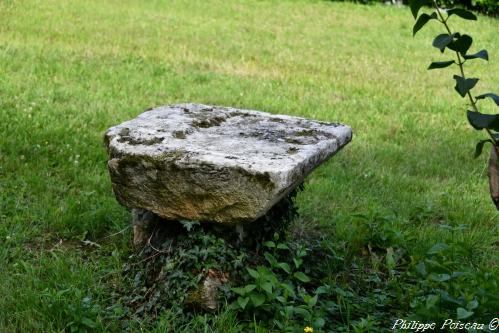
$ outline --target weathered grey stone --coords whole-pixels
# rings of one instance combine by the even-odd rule
[[[321,122],[283,115],[274,115],[257,111],[193,104],[180,104],[161,107],[145,112],[136,118],[109,129],[105,136],[109,157],[108,166],[114,191],[119,202],[131,208],[142,208],[167,219],[209,221],[224,223],[237,223],[250,222],[265,214],[273,205],[292,190],[309,173],[351,140],[352,134],[351,129],[345,125]]]

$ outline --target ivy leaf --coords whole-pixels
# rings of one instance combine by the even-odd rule
[[[437,48],[443,53],[446,47],[453,41],[454,35],[445,34],[441,34],[434,38],[432,45]]]
[[[484,49],[474,54],[468,55],[464,55],[464,59],[473,59],[480,58],[488,61],[489,59],[487,50]]]
[[[324,294],[328,292],[329,288],[329,286],[325,285],[321,285],[323,286],[320,286],[316,289],[315,294],[319,295],[320,294]]]
[[[323,318],[319,318],[314,322],[313,326],[318,328],[322,328],[325,324],[325,320]]]
[[[487,93],[474,97],[478,100],[483,99],[487,97],[491,98],[495,103],[498,107],[499,105],[499,96],[493,93]]]
[[[456,51],[463,55],[467,54],[466,53],[469,49],[472,43],[473,39],[469,35],[463,34],[465,35],[460,35],[456,34],[457,39],[448,44],[447,47],[452,50]]]
[[[477,20],[477,19],[476,15],[469,11],[461,8],[455,8],[448,10],[447,13],[449,17],[454,14],[464,19],[469,20]]]
[[[97,327],[97,323],[91,319],[87,318],[88,317],[83,317],[81,321],[81,323],[90,328],[95,328]]]
[[[473,276],[473,274],[469,272],[458,271],[454,271],[451,275],[452,278],[458,278],[464,276]]]
[[[429,21],[432,19],[437,19],[437,15],[435,12],[430,15],[429,15],[425,13],[421,14],[419,18],[417,20],[413,28],[413,36]]]
[[[418,263],[416,267],[417,272],[423,276],[426,276],[427,274],[426,266],[423,261],[422,261]]]
[[[316,304],[318,299],[318,295],[316,295],[312,297],[308,300],[307,301],[308,306],[310,307],[314,307]]]
[[[396,262],[394,256],[394,252],[392,247],[390,247],[386,249],[386,264],[389,269],[392,270],[396,267]]]
[[[447,281],[451,279],[451,276],[448,274],[431,274],[429,278],[434,281],[439,282],[443,282]]]
[[[277,249],[289,250],[289,248],[286,244],[282,243],[280,243],[277,245]]]
[[[253,277],[253,278],[258,279],[260,275],[257,271],[250,268],[247,268],[248,273]]]
[[[277,259],[271,254],[267,252],[267,253],[264,254],[265,259],[273,266],[277,265]]]
[[[310,316],[310,312],[308,310],[298,307],[294,307],[293,309],[294,313],[295,313],[303,318],[308,318]]]
[[[449,61],[436,62],[432,62],[428,68],[428,70],[435,69],[444,68],[449,66],[455,63],[454,59]]]
[[[245,288],[241,288],[237,287],[239,288],[231,288],[231,290],[235,293],[243,296],[246,293]]]
[[[431,2],[428,0],[410,0],[409,3],[412,14],[415,20],[417,18],[419,10],[425,5],[429,4]]]
[[[468,110],[467,115],[468,120],[473,127],[478,130],[485,129],[483,128],[491,129],[495,131],[499,131],[499,114],[492,115],[488,114],[483,114],[479,112],[469,111]]]
[[[440,298],[439,296],[431,294],[432,295],[427,296],[426,301],[426,309],[430,309],[432,308],[439,302]]]
[[[236,302],[231,303],[228,307],[228,309],[237,311],[238,310],[240,309],[240,305]]]
[[[482,140],[477,143],[475,150],[474,158],[478,158],[481,154],[483,150],[484,144],[488,142],[492,143],[493,144],[492,140],[488,139],[484,140]]]
[[[282,269],[282,270],[288,274],[292,273],[291,272],[291,270],[289,264],[282,262],[284,263],[279,263],[277,266]]]
[[[307,275],[302,272],[295,272],[294,275],[294,277],[298,279],[300,281],[304,283],[310,282],[311,280]]]
[[[238,297],[237,302],[240,307],[244,310],[246,306],[249,301],[249,297]]]
[[[262,305],[265,301],[265,295],[260,294],[256,293],[252,293],[250,296],[252,302],[254,307],[258,307]]]
[[[440,289],[438,292],[440,293],[441,300],[447,303],[447,302],[452,303],[458,305],[460,305],[464,302],[452,296],[447,292],[445,291]],[[451,274],[450,279],[453,279],[452,275]]]
[[[272,293],[273,286],[272,283],[268,282],[267,282],[263,284],[262,283],[261,288],[269,294],[273,294]]]
[[[465,319],[473,315],[474,313],[475,312],[469,311],[466,310],[466,309],[459,307],[457,309],[457,319]]]
[[[276,246],[276,244],[272,241],[267,241],[263,243],[263,245],[269,248],[275,248]]]
[[[447,244],[443,243],[435,243],[430,250],[428,250],[427,254],[431,255],[432,254],[436,254],[441,252],[449,248],[449,247]]]
[[[456,80],[456,84],[455,89],[462,97],[465,97],[468,92],[474,87],[479,80],[478,78],[468,78],[466,79],[460,76],[456,75],[452,77]]]
[[[302,261],[304,260],[300,259],[293,258],[293,262],[294,262],[296,268],[298,269],[301,265],[304,262]]]
[[[479,305],[478,301],[475,299],[471,300],[473,301],[468,302],[467,309],[471,310],[476,309]]]
[[[248,284],[250,285],[246,285],[244,288],[244,290],[245,294],[250,292],[256,288],[256,285],[252,284]]]
[[[293,286],[288,283],[283,283],[281,284],[280,285],[281,289],[282,289],[289,295],[287,296],[295,297],[295,293],[293,287]]]

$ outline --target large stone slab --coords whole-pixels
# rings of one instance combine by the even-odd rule
[[[305,176],[351,140],[352,132],[349,127],[341,124],[320,122],[284,115],[274,115],[258,111],[194,104],[180,104],[161,107],[143,113],[136,118],[109,129],[105,136],[109,157],[108,166],[114,191],[119,202],[128,207],[145,209],[167,219],[209,221],[223,223],[237,223],[250,222],[265,214],[271,207],[303,180]]]

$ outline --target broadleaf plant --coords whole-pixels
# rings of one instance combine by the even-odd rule
[[[464,66],[466,62],[475,59],[490,60],[487,50],[483,49],[475,53],[467,54],[473,43],[473,38],[466,34],[452,31],[448,23],[450,16],[455,16],[467,20],[477,20],[477,16],[470,11],[460,8],[444,9],[439,7],[436,0],[410,0],[409,4],[413,16],[416,21],[413,28],[413,36],[429,22],[434,20],[442,24],[445,31],[434,38],[432,45],[443,54],[447,50],[455,55],[455,59],[433,62],[429,65],[428,70],[446,68],[455,65],[459,68],[459,73],[453,76],[456,83],[455,90],[460,96],[469,100],[470,108],[467,112],[467,118],[472,127],[477,130],[485,130],[489,138],[481,140],[475,146],[475,158],[481,155],[485,143],[490,143],[493,147],[489,164],[489,175],[491,195],[499,211],[499,167],[498,163],[499,147],[499,114],[485,114],[480,112],[477,105],[480,100],[491,98],[499,107],[499,95],[489,92],[473,97],[472,91],[476,86],[479,80],[478,78],[472,78],[465,75]],[[429,6],[434,9],[431,14],[419,12],[425,6]]]

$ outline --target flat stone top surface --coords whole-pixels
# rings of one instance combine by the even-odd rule
[[[302,118],[284,115],[275,115],[258,111],[194,104],[181,104],[159,107],[143,113],[136,118],[109,129],[106,135],[113,153],[119,155],[126,154],[158,156],[176,152],[184,158],[212,164],[231,165],[260,172],[274,172],[278,170],[291,169],[320,152],[326,155],[334,153],[351,140],[352,134],[351,128],[341,124],[313,121]]]
[[[277,115],[256,111],[196,104],[179,104],[160,107],[144,112],[136,118],[109,129],[105,136],[109,157],[108,165],[114,190],[118,200],[127,207],[147,209],[167,219],[188,219],[232,223],[252,221],[263,215],[277,202],[302,182],[304,177],[351,140],[352,132],[348,126],[309,120],[285,115]]]

